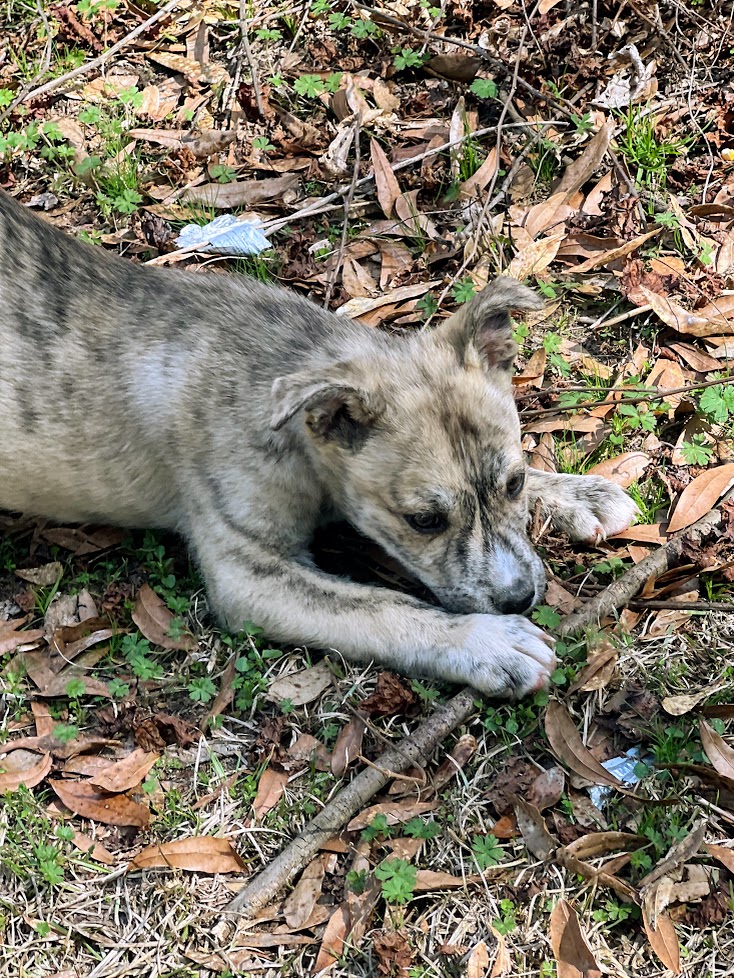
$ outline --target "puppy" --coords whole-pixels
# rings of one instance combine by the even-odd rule
[[[63,235],[0,192],[0,507],[69,522],[96,522],[173,529],[185,537],[203,573],[211,609],[229,631],[255,620],[275,642],[311,644],[407,673],[470,684],[487,695],[519,696],[544,686],[555,664],[550,639],[524,616],[544,593],[544,571],[527,535],[528,512],[538,499],[556,524],[577,539],[596,539],[621,530],[632,520],[636,508],[623,490],[600,478],[547,474],[526,468],[510,378],[514,352],[508,309],[538,309],[540,299],[513,279],[500,278],[435,330],[397,337],[332,314],[293,294],[243,277],[143,268]],[[406,595],[329,576],[313,566],[308,545],[318,523],[343,517],[396,558],[433,592],[444,608],[433,607]]]

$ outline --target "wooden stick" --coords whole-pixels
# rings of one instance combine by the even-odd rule
[[[658,576],[670,568],[680,556],[686,540],[702,539],[721,523],[722,515],[720,509],[713,509],[696,522],[672,536],[667,542],[588,601],[578,610],[564,617],[556,630],[560,636],[564,637],[591,624],[597,624],[605,617],[617,609],[627,604],[634,597],[650,576]],[[726,494],[719,505],[734,496],[734,488]]]
[[[734,612],[734,602],[702,601],[679,601],[675,599],[663,600],[647,600],[641,599],[630,601],[630,607],[643,612],[650,610],[679,610],[697,612]]]
[[[285,849],[237,894],[226,908],[225,913],[237,914],[242,918],[251,918],[259,909],[273,901],[276,896],[315,856],[321,846],[344,826],[393,777],[409,767],[420,763],[460,724],[472,714],[479,693],[467,686],[422,722],[412,734],[388,749],[378,758],[380,767],[367,767],[342,789]]]

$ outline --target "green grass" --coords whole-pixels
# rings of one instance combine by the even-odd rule
[[[657,119],[654,113],[647,113],[640,107],[631,107],[620,118],[623,128],[617,139],[619,150],[630,168],[635,184],[639,189],[660,190],[665,189],[669,167],[679,156],[684,155],[691,143],[691,139],[664,138],[657,135]]]

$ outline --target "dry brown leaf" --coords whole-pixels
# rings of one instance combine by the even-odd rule
[[[286,173],[276,178],[268,178],[260,180],[252,179],[231,182],[226,184],[216,183],[209,183],[187,189],[180,199],[183,203],[196,203],[217,209],[229,209],[245,205],[251,207],[262,203],[278,201],[285,193],[295,191],[299,181],[298,173]]]
[[[0,655],[3,655],[23,646],[32,646],[44,637],[44,629],[34,629],[26,631],[17,631],[20,627],[28,621],[29,616],[0,622]]]
[[[374,691],[359,704],[359,710],[373,716],[392,716],[404,714],[415,706],[418,702],[417,694],[396,674],[388,671],[381,671],[378,675]]]
[[[59,581],[63,574],[63,566],[59,561],[54,561],[36,568],[28,569],[15,569],[14,573],[18,577],[37,586],[47,587],[55,584]]]
[[[565,847],[560,847],[555,853],[555,860],[573,874],[578,875],[592,883],[596,887],[600,886],[611,889],[625,902],[637,902],[638,898],[637,892],[631,885],[615,876],[614,872],[630,861],[630,856],[626,853],[616,859],[611,861],[601,868],[597,868],[593,864],[579,859]],[[578,809],[576,801],[573,808]]]
[[[663,709],[669,714],[673,716],[681,716],[693,710],[696,706],[710,697],[714,691],[712,688],[707,688],[694,694],[684,694],[675,696],[665,697],[661,702]]]
[[[602,973],[599,968],[583,933],[575,909],[564,900],[559,900],[553,908],[550,923],[550,937],[554,955],[557,965],[557,978],[601,978]]]
[[[649,841],[646,837],[631,833],[619,831],[603,831],[589,833],[573,841],[566,846],[566,851],[580,859],[596,858],[611,852],[629,849],[638,849]]]
[[[602,124],[585,148],[581,155],[566,168],[559,184],[555,189],[556,194],[564,193],[567,199],[587,182],[601,163],[607,151],[616,124],[614,120],[610,120]]]
[[[314,666],[282,677],[271,683],[267,692],[267,698],[276,702],[287,700],[291,702],[293,706],[302,706],[314,701],[327,689],[333,684],[333,676],[326,660],[322,660]]]
[[[592,783],[618,787],[622,784],[615,776],[606,771],[585,746],[568,712],[562,704],[555,700],[551,700],[548,705],[545,720],[546,734],[556,756],[574,772]]]
[[[222,674],[217,694],[201,724],[201,729],[205,730],[213,718],[217,717],[227,709],[234,699],[235,692],[234,683],[237,676],[237,666],[238,654],[233,651]]]
[[[193,636],[185,634],[175,638],[170,635],[174,617],[163,601],[148,585],[144,584],[138,592],[132,614],[132,618],[145,638],[154,644],[169,650],[190,650],[196,647],[197,643]]]
[[[580,691],[592,691],[601,689],[607,686],[614,674],[616,668],[618,656],[617,648],[607,639],[602,639],[589,651],[587,663],[580,672],[576,680],[569,689],[569,693]]]
[[[409,943],[400,931],[385,929],[374,934],[373,939],[373,949],[378,961],[377,973],[395,978],[409,978],[414,958],[414,953]]]
[[[77,815],[110,825],[133,826],[144,828],[150,823],[150,810],[143,806],[124,794],[110,795],[95,789],[89,782],[52,780],[48,782],[65,806]]]
[[[664,876],[671,875],[696,855],[703,843],[706,825],[702,821],[683,839],[672,847],[666,855],[638,884],[640,890],[647,888]]]
[[[128,864],[128,871],[147,868],[175,868],[193,872],[217,874],[242,872],[246,869],[246,865],[233,848],[229,839],[209,836],[187,838],[150,846],[139,853]]]
[[[727,463],[704,472],[693,480],[684,490],[675,507],[668,526],[668,532],[672,533],[690,526],[713,509],[718,501],[734,484],[734,463]]]
[[[470,82],[474,80],[479,69],[482,65],[482,59],[469,55],[454,53],[433,56],[423,63],[423,68],[450,80],[460,82]]]
[[[578,608],[583,603],[580,599],[568,591],[555,580],[549,580],[544,599],[544,603],[553,608],[557,608],[564,614],[569,614]]]
[[[392,825],[406,822],[413,818],[434,810],[439,806],[437,801],[418,802],[409,800],[385,802],[371,806],[353,818],[347,826],[347,831],[357,831],[365,828],[372,823],[376,815],[385,815],[388,824]]]
[[[628,488],[642,477],[653,460],[646,452],[634,451],[625,453],[597,464],[588,469],[587,474],[602,476],[624,488]]]
[[[298,882],[285,901],[283,910],[286,923],[291,930],[300,930],[306,923],[310,917],[321,893],[325,872],[325,863],[323,855],[319,855],[306,866]]]
[[[724,740],[705,720],[700,720],[699,727],[702,745],[706,755],[717,772],[727,778],[734,779],[734,749],[727,744]]]
[[[700,337],[707,337],[717,334],[729,334],[734,333],[734,322],[718,314],[717,310],[710,307],[706,307],[696,312],[690,312],[668,298],[660,295],[645,287],[640,285],[638,290],[655,313],[664,323],[680,333],[688,334]]]
[[[541,272],[555,259],[561,242],[565,235],[565,229],[561,228],[544,237],[534,240],[515,255],[506,271],[506,274],[519,280],[524,280]]]
[[[560,767],[554,766],[540,773],[530,786],[527,792],[527,801],[540,812],[555,805],[561,798],[565,789],[565,773]]]
[[[57,721],[52,716],[48,705],[39,701],[35,700],[30,704],[35,723],[36,731],[36,736],[46,736],[52,734]]]
[[[336,314],[340,316],[345,316],[351,318],[358,318],[374,310],[386,305],[395,305],[400,302],[422,295],[439,284],[439,279],[424,283],[419,283],[394,289],[385,295],[369,298],[358,298],[349,300],[337,309]]]
[[[402,192],[394,172],[386,155],[377,141],[373,139],[370,143],[371,158],[374,170],[376,188],[378,200],[385,216],[389,218],[393,215],[395,204]]]
[[[342,955],[350,925],[349,912],[346,904],[340,904],[330,918],[323,935],[322,941],[312,973],[317,974],[332,966]]]
[[[678,940],[672,920],[665,912],[658,913],[656,921],[656,925],[654,929],[645,906],[643,904],[642,912],[644,928],[652,949],[663,965],[675,974],[680,974],[680,952]]]
[[[72,830],[74,834],[70,841],[81,851],[98,862],[107,865],[114,865],[117,860],[104,846],[87,835],[77,830]]]
[[[64,664],[74,659],[81,653],[117,634],[117,629],[109,627],[109,623],[107,619],[99,617],[85,619],[75,624],[65,625],[55,628],[50,639],[50,646],[58,655],[61,661],[55,663],[55,667],[63,668]]]
[[[147,52],[149,59],[177,73],[182,74],[191,85],[205,84],[210,85],[221,85],[229,81],[230,75],[221,65],[211,62],[205,64],[193,59],[186,58],[178,54],[164,51]],[[136,83],[138,76],[133,76]]]
[[[161,755],[157,753],[144,751],[137,747],[128,756],[106,768],[101,772],[93,776],[89,783],[107,792],[116,793],[127,791],[138,786],[142,782]]]
[[[730,873],[734,874],[734,849],[718,845],[705,843],[704,848],[709,854],[713,858],[720,862]]]
[[[14,750],[7,754],[0,762],[0,793],[16,791],[21,785],[30,789],[39,784],[50,772],[52,765],[52,760],[50,754],[45,754],[33,764],[33,759],[38,756],[24,750]]]
[[[414,892],[424,892],[428,891],[463,888],[467,884],[476,882],[482,878],[478,875],[474,875],[463,877],[455,876],[447,872],[427,870],[417,870],[416,875],[416,883],[414,888]]]
[[[611,263],[627,256],[636,250],[649,239],[659,234],[661,229],[657,228],[634,238],[620,246],[612,248],[608,251],[593,256],[582,263],[569,269],[567,273],[577,275],[589,272],[597,268]]]
[[[554,838],[548,830],[543,817],[537,807],[519,796],[513,795],[512,800],[517,824],[527,847],[536,859],[547,860],[559,846],[558,840]]]
[[[489,955],[486,943],[481,941],[475,945],[468,958],[466,965],[466,978],[484,978],[489,964]]]
[[[513,967],[512,960],[505,937],[490,924],[490,929],[497,942],[497,948],[494,962],[490,973],[489,978],[501,978],[506,974],[510,974]]]
[[[269,811],[275,807],[284,793],[288,778],[287,773],[276,771],[268,767],[261,775],[256,796],[253,803],[253,817],[257,822]]]
[[[451,752],[437,769],[431,780],[434,792],[439,792],[466,764],[477,749],[477,740],[471,734],[464,734],[459,739]]]
[[[346,257],[342,266],[342,285],[345,293],[351,297],[363,297],[375,295],[378,291],[377,284],[368,270],[360,263]]]
[[[522,220],[522,227],[532,241],[545,231],[565,221],[573,211],[566,203],[567,197],[566,193],[555,193],[550,197],[533,206],[528,209]]]
[[[546,368],[547,354],[545,348],[541,348],[533,352],[526,365],[520,372],[513,374],[512,379],[513,386],[521,386],[529,384],[541,388],[543,384],[543,376]]]
[[[460,185],[459,189],[461,194],[465,196],[473,197],[481,194],[497,173],[499,168],[497,148],[493,146],[489,151],[487,157],[477,171]]]
[[[359,755],[366,726],[364,719],[358,715],[348,721],[339,733],[332,753],[331,764],[332,773],[337,777],[343,776],[352,761]]]
[[[728,324],[734,315],[734,295],[729,294],[718,297],[697,311],[698,316],[710,319],[720,324]],[[731,332],[731,330],[723,329],[716,332]]]
[[[626,539],[646,543],[658,545],[665,543],[668,537],[668,524],[653,523],[655,524],[644,524],[630,527],[613,536],[608,538],[609,540]]]

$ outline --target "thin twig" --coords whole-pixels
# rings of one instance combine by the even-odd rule
[[[91,61],[87,62],[25,94],[22,101],[28,102],[57,89],[63,86],[68,82],[97,68],[104,64],[108,59],[169,14],[179,4],[180,0],[170,0],[166,5],[96,58]]]
[[[674,599],[666,600],[647,600],[641,599],[628,602],[632,608],[639,611],[654,610],[677,610],[697,612],[734,612],[734,603],[724,602],[692,601],[678,601]]]
[[[562,638],[589,625],[596,625],[604,618],[628,603],[651,576],[658,577],[672,566],[682,553],[684,541],[691,539],[703,539],[722,522],[721,505],[734,496],[734,489],[730,489],[717,506],[693,524],[675,534],[665,543],[584,604],[580,609],[564,617],[556,630]]]
[[[42,66],[31,81],[21,88],[12,101],[0,115],[0,123],[5,121],[19,104],[23,102],[27,94],[39,80],[45,76],[50,68],[52,56],[52,36],[50,24],[42,5],[41,0],[36,0],[36,6],[46,32],[46,38]]]
[[[338,275],[342,265],[349,234],[349,214],[359,176],[360,158],[360,117],[359,112],[355,117],[353,129],[353,137],[355,145],[354,163],[351,183],[348,191],[344,198],[344,214],[342,232],[337,257],[330,272],[324,298],[323,305],[325,309],[329,308]]]
[[[425,763],[426,759],[452,731],[472,714],[477,693],[467,686],[422,722],[414,732],[387,750],[379,758],[380,768],[366,767],[345,788],[340,791],[287,847],[241,890],[225,909],[227,913],[248,919],[271,901],[316,854],[321,846],[344,826],[391,778],[412,766]]]
[[[250,69],[252,82],[252,86],[259,115],[264,117],[263,105],[261,95],[257,70],[255,62],[253,58],[249,42],[248,32],[249,28],[246,22],[246,0],[240,0],[239,7],[239,18],[242,47]]]
[[[649,392],[631,397],[612,398],[599,401],[589,401],[576,404],[544,408],[522,413],[523,421],[530,420],[541,415],[574,412],[584,409],[615,405],[634,404],[650,401],[665,400],[667,396],[695,391],[718,385],[729,385],[734,383],[734,378],[722,378],[713,380],[690,384],[677,388]],[[624,394],[624,388],[618,388],[619,392]]]

